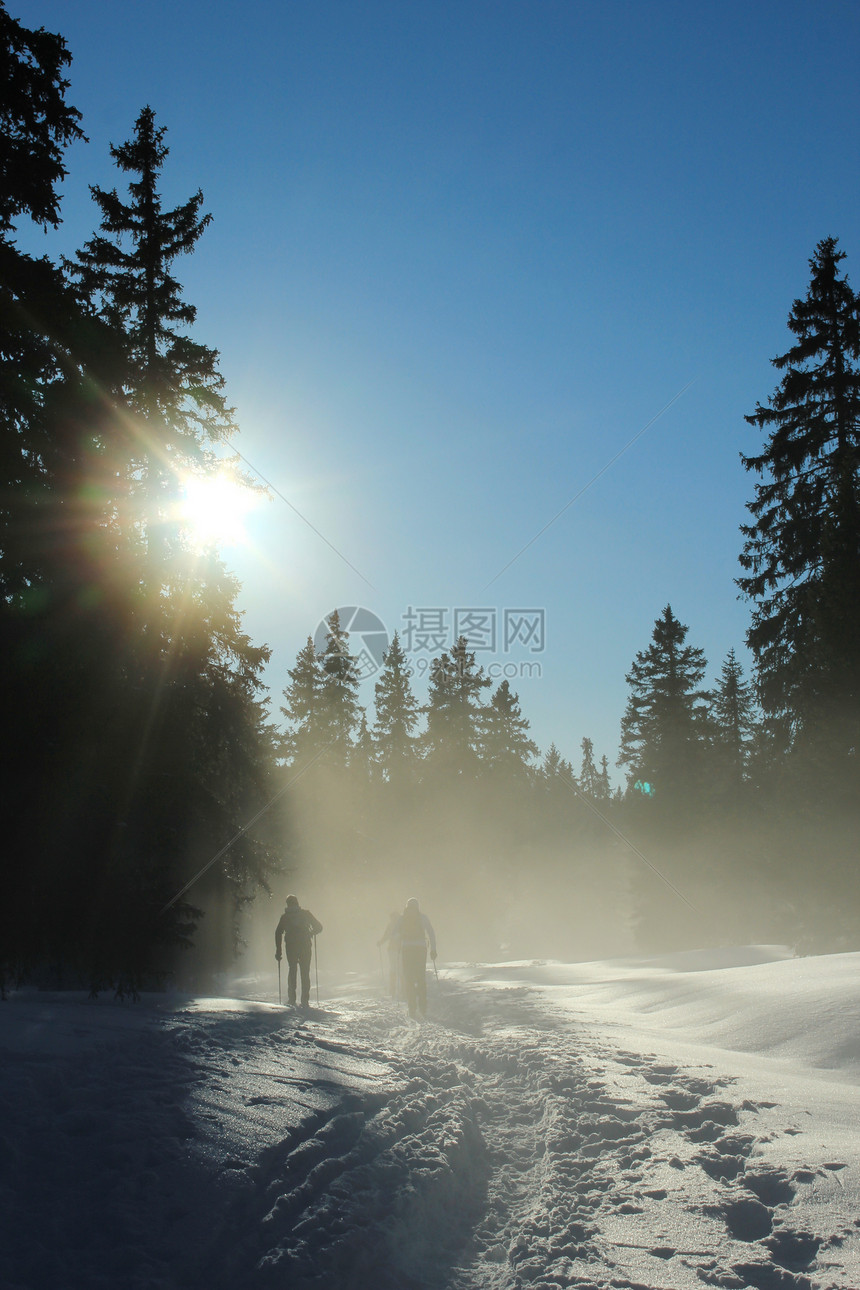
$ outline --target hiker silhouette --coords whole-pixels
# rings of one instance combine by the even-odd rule
[[[403,986],[410,1017],[425,1016],[427,1007],[426,972],[427,948],[429,943],[431,960],[437,958],[435,933],[428,917],[420,911],[418,900],[414,897],[409,899],[400,918],[399,929]]]
[[[288,1003],[296,1004],[297,968],[301,978],[301,1005],[306,1008],[309,1004],[310,986],[310,968],[313,938],[323,930],[322,925],[310,912],[300,906],[297,896],[291,894],[286,897],[286,906],[275,932],[276,959],[279,963],[282,957],[281,942],[288,961]]]

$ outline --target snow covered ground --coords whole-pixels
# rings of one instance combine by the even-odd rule
[[[576,964],[524,963],[446,967],[430,983],[430,1018],[423,1026],[408,1021],[401,1006],[379,998],[379,980],[320,981],[322,1006],[308,1014],[277,1008],[274,979],[239,981],[234,999],[147,995],[138,1005],[21,991],[0,1006],[0,1159],[0,1281],[6,1290],[229,1290],[320,1287],[348,1290],[558,1290],[562,1287],[677,1288],[712,1286],[780,1290],[860,1288],[860,952],[799,960],[773,946],[665,958]]]

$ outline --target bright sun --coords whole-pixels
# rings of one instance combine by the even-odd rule
[[[243,521],[259,502],[259,494],[229,473],[219,472],[213,475],[203,477],[189,476],[184,483],[181,515],[193,542],[198,546],[221,545],[237,545],[248,540]]]

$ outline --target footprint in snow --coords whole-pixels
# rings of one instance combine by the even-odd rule
[[[773,1259],[779,1266],[792,1271],[803,1271],[809,1268],[815,1261],[819,1250],[823,1242],[820,1238],[808,1232],[780,1229],[762,1243],[770,1250]]]
[[[759,1201],[751,1197],[742,1197],[726,1206],[723,1215],[730,1234],[734,1239],[745,1242],[754,1242],[770,1235],[772,1228],[772,1216],[770,1210]]]
[[[789,1204],[795,1195],[795,1189],[784,1172],[776,1170],[769,1170],[758,1173],[745,1172],[743,1180],[744,1186],[755,1194],[762,1203],[773,1208],[779,1205]]]

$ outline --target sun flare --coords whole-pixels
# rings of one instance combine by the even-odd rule
[[[192,541],[196,546],[225,545],[239,545],[247,540],[244,520],[259,502],[259,494],[232,474],[221,471],[211,476],[190,476],[184,481],[181,505],[181,517]]]

